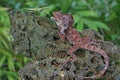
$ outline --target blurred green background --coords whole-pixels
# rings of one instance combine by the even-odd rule
[[[50,14],[54,11],[60,11],[64,13],[69,13],[73,15],[75,21],[74,24],[75,28],[79,31],[81,31],[85,29],[93,29],[100,32],[101,34],[105,35],[105,40],[108,40],[113,42],[117,45],[120,46],[120,5],[120,0],[0,0],[0,80],[20,80],[19,76],[18,76],[17,72],[28,60],[28,58],[24,57],[21,55],[15,54],[15,53],[11,44],[12,38],[9,33],[10,25],[10,23],[8,15],[8,10],[11,9],[30,10],[34,11],[38,13],[38,15],[43,16],[49,17],[53,14]]]

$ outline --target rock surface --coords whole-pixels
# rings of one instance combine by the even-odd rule
[[[21,69],[19,70],[19,74],[21,78],[21,80],[80,80],[80,79],[67,73],[67,72],[61,69],[62,66],[65,61],[70,58],[68,54],[67,56],[67,51],[68,51],[71,45],[67,40],[64,42],[61,41],[57,33],[57,28],[54,22],[51,20],[45,17],[36,16],[36,15],[30,12],[12,11],[11,11],[9,15],[10,16],[11,26],[11,30],[10,32],[13,37],[13,41],[12,43],[16,52],[16,53],[25,55],[32,58],[32,60],[28,63]],[[77,56],[77,61],[69,63],[64,66],[66,70],[76,73],[77,75],[86,76],[91,76],[99,73],[99,71],[103,69],[104,65],[104,61],[100,54],[90,51],[82,49],[80,49],[75,52],[75,53]],[[110,64],[108,69],[104,76],[97,80],[120,80],[120,49],[115,45],[111,42],[107,41],[104,41],[104,36],[93,30],[85,30],[82,32],[80,32],[80,35],[84,37],[85,36],[89,35],[93,38],[92,39],[102,40],[95,43],[93,44],[96,46],[101,48],[106,51],[107,55],[108,55],[110,60]]]

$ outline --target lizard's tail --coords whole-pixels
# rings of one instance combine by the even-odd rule
[[[105,51],[99,48],[92,45],[86,44],[88,45],[82,46],[79,47],[81,48],[92,51],[100,53],[104,58],[105,64],[105,66],[103,70],[102,71],[101,70],[99,74],[92,76],[80,76],[73,73],[71,74],[75,76],[76,76],[81,79],[93,79],[102,77],[106,71],[109,65],[109,58],[105,52]]]

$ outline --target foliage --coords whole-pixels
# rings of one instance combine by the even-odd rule
[[[88,4],[85,0],[77,1],[79,0],[72,1],[74,0],[67,0],[63,1],[59,0],[55,0],[52,2],[49,1],[51,0],[46,0],[46,4],[47,8],[46,6],[41,12],[40,10],[40,16],[50,16],[52,15],[48,15],[53,11],[55,10],[62,11],[64,13],[71,13],[73,16],[75,21],[74,25],[76,25],[77,30],[80,31],[81,31],[86,27],[99,31],[97,30],[100,28],[107,30],[110,30],[110,28],[108,28],[108,26],[103,23],[99,21],[95,21],[90,18],[95,18],[97,19],[99,17],[96,12],[88,8]],[[32,3],[30,1],[29,5],[27,2],[27,6],[31,6]],[[42,4],[41,6],[43,6]],[[79,6],[80,5],[82,6]],[[91,24],[93,25],[90,25]]]
[[[13,50],[12,45],[10,44],[12,39],[10,35],[9,34],[9,30],[10,26],[9,21],[7,9],[13,9],[30,10],[36,12],[37,12],[37,14],[41,16],[45,16],[49,17],[53,14],[50,14],[54,11],[60,11],[64,13],[68,13],[73,15],[75,21],[74,24],[75,28],[79,31],[81,31],[88,28],[93,29],[102,33],[105,34],[106,38],[106,40],[110,40],[114,42],[118,45],[120,46],[120,27],[119,29],[120,23],[119,24],[120,18],[120,8],[119,10],[120,5],[120,1],[118,0],[63,0],[65,1],[59,0],[0,0],[0,40],[0,80],[18,80],[19,78],[17,72],[24,64],[25,63],[27,58],[24,57],[15,53]]]
[[[20,55],[16,55],[13,50],[11,43],[11,36],[9,34],[9,25],[10,27],[8,13],[6,12],[6,8],[4,8],[0,7],[0,14],[1,12],[0,19],[0,80],[18,80],[19,78],[17,73],[18,69],[20,69],[25,62],[26,64],[27,58],[24,57]]]

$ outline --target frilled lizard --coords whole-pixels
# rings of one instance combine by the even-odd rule
[[[88,36],[84,38],[82,38],[79,34],[76,29],[73,28],[73,25],[74,21],[72,15],[68,14],[63,14],[60,12],[56,11],[54,12],[53,13],[53,17],[51,17],[56,23],[59,30],[58,34],[59,34],[61,40],[64,41],[65,41],[66,38],[73,46],[72,45],[68,52],[68,53],[71,57],[67,62],[66,60],[65,64],[71,61],[73,62],[76,61],[76,55],[72,52],[74,52],[80,48],[92,51],[99,53],[103,56],[105,62],[105,66],[103,70],[99,72],[100,73],[93,76],[80,76],[76,74],[72,73],[72,75],[75,75],[81,79],[93,79],[102,77],[106,71],[109,65],[109,58],[105,52],[105,51],[97,47],[96,47],[93,45],[91,44],[95,41],[91,40],[91,37]]]

